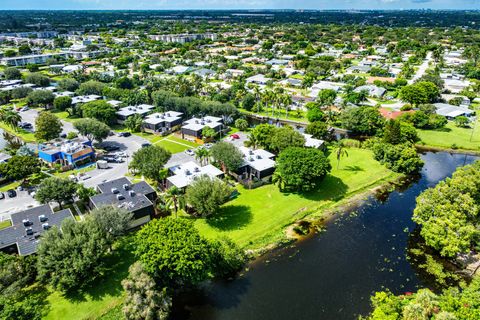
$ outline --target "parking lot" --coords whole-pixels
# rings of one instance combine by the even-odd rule
[[[0,221],[4,221],[4,220],[9,218],[11,214],[16,212],[30,208],[40,204],[26,191],[17,191],[17,196],[12,198],[7,197],[7,192],[3,192],[5,198],[0,201]]]

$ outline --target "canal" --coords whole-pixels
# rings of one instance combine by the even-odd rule
[[[422,287],[433,287],[431,280],[424,278],[417,268],[407,260],[406,252],[410,233],[416,228],[411,220],[416,198],[422,191],[437,184],[441,180],[453,173],[457,167],[475,161],[477,157],[458,154],[428,152],[422,155],[425,165],[419,177],[385,197],[371,197],[357,208],[329,222],[325,231],[288,247],[277,250],[260,258],[249,265],[250,269],[231,281],[219,281],[209,282],[193,292],[189,292],[175,299],[173,319],[236,320],[339,319],[357,319],[358,315],[366,315],[370,310],[370,296],[376,291],[388,289],[397,295]]]

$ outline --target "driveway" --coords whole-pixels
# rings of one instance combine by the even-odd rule
[[[230,137],[226,137],[224,140],[229,142],[233,144],[238,147],[240,147],[244,146],[244,142],[248,140],[248,134],[244,132],[236,132],[235,135],[236,133],[239,137],[239,139],[233,139],[233,141]]]

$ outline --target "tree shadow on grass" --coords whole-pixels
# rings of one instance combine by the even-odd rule
[[[319,201],[337,201],[343,198],[348,191],[348,187],[340,178],[333,176],[329,174],[324,179],[314,190],[306,192],[298,193],[303,197],[310,200]]]
[[[343,170],[355,172],[365,171],[364,170],[362,167],[356,165],[351,165],[341,168]]]
[[[251,222],[252,218],[252,213],[250,207],[242,205],[228,205],[221,208],[219,213],[214,216],[207,219],[206,221],[208,225],[221,231],[230,231],[239,229]]]
[[[131,236],[126,236],[117,243],[117,247],[113,252],[113,253],[105,258],[105,268],[101,277],[95,280],[89,285],[81,289],[74,292],[68,292],[63,296],[68,300],[74,302],[80,302],[85,301],[89,298],[95,301],[100,300],[107,296],[120,296],[124,290],[120,282],[128,276],[128,269],[136,260],[133,253],[133,247],[131,244]]]
[[[438,128],[431,131],[444,132],[451,132],[452,130],[451,128],[443,127],[442,128]]]

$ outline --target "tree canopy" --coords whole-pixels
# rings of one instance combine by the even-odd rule
[[[314,189],[323,179],[327,173],[331,171],[331,166],[329,161],[325,156],[323,152],[317,149],[297,147],[289,147],[280,153],[276,161],[276,169],[275,173],[276,177],[282,179],[279,182],[281,188],[296,190],[308,191]]]
[[[36,130],[35,133],[35,137],[39,140],[48,141],[57,138],[62,131],[62,124],[60,120],[53,114],[49,112],[43,111],[38,116],[35,121],[35,126]]]
[[[236,171],[244,162],[243,158],[243,154],[236,146],[228,142],[222,141],[217,143],[211,148],[210,153],[214,160],[220,164],[224,172],[232,171]]]
[[[171,157],[171,153],[162,147],[153,145],[139,149],[133,155],[132,160],[129,167],[147,178],[160,182],[163,178],[161,174],[164,166]]]
[[[224,182],[216,178],[211,178],[205,175],[197,178],[186,190],[186,202],[195,209],[197,213],[205,217],[216,214],[222,204],[226,202],[232,193],[232,189]]]
[[[345,129],[352,131],[352,133],[360,135],[375,135],[379,129],[383,128],[384,120],[377,108],[368,106],[359,106],[361,107],[350,108],[346,110],[342,113],[340,117],[342,125]]]
[[[75,129],[83,136],[84,136],[91,141],[95,140],[101,142],[109,136],[110,130],[109,126],[102,122],[95,119],[86,118],[77,120],[74,124]]]

